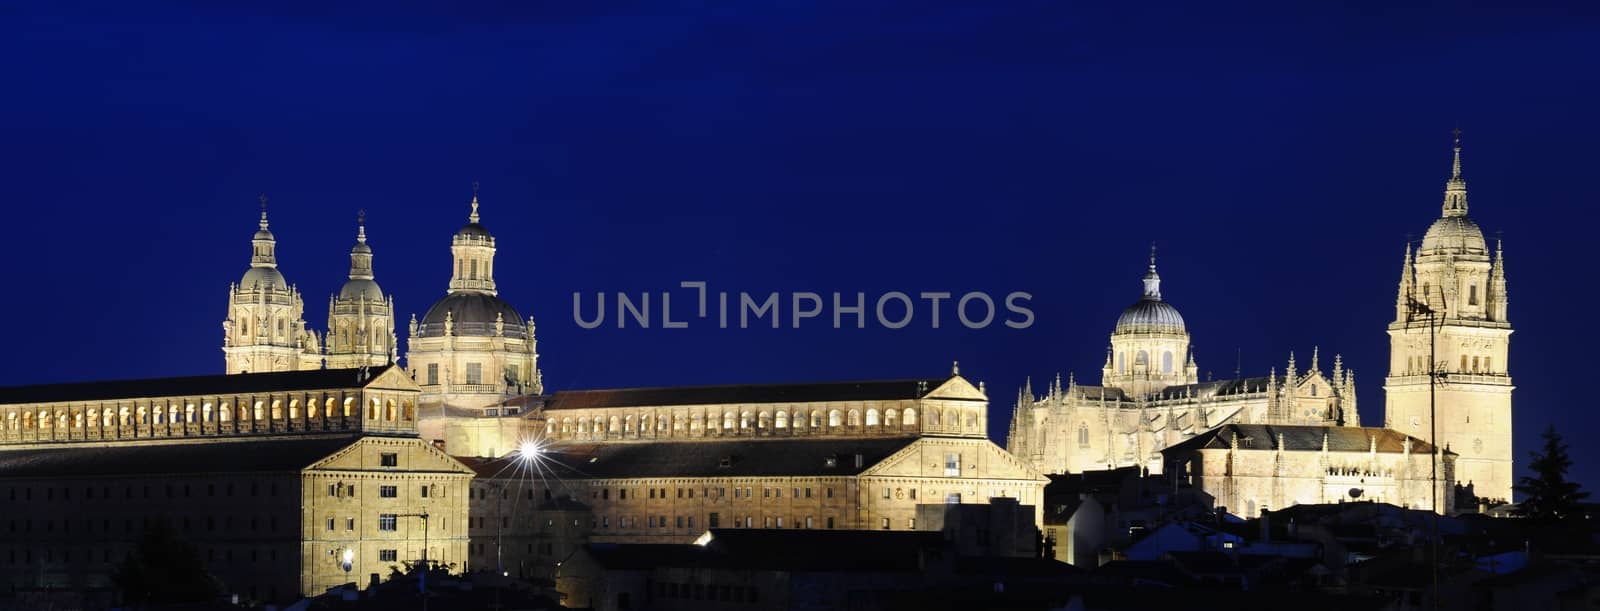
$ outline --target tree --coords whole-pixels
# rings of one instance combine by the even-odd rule
[[[175,603],[208,602],[213,600],[223,592],[222,584],[208,573],[194,546],[181,538],[178,532],[165,520],[156,520],[145,528],[134,552],[122,562],[113,578],[127,603]]]
[[[1515,489],[1527,496],[1518,509],[1519,515],[1542,521],[1559,521],[1579,515],[1578,503],[1588,497],[1589,493],[1580,491],[1577,482],[1566,481],[1566,473],[1573,463],[1568,454],[1568,448],[1552,424],[1543,434],[1545,443],[1542,451],[1532,452],[1530,466],[1533,476],[1523,476]]]

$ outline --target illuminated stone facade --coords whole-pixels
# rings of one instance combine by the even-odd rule
[[[388,575],[390,566],[420,559],[426,538],[429,559],[461,566],[467,562],[468,495],[473,471],[415,435],[417,387],[398,366],[0,388],[0,515],[8,536],[0,541],[0,562],[6,585],[19,590],[51,588],[88,589],[107,587],[112,573],[149,523],[163,519],[196,548],[207,566],[233,592],[255,601],[282,602],[350,581],[366,582],[370,574]],[[347,575],[341,561],[345,550],[351,550],[352,569]],[[420,514],[429,514],[429,530],[424,535]]]
[[[287,282],[277,267],[275,237],[269,229],[264,195],[258,228],[252,240],[252,255],[250,267],[239,282],[230,286],[227,316],[223,322],[223,348],[227,373],[269,372],[320,369],[323,365],[319,336],[305,324],[303,299],[297,289]]]
[[[1236,423],[1359,426],[1354,375],[1336,354],[1331,373],[1322,370],[1318,349],[1313,349],[1308,369],[1300,369],[1291,353],[1282,376],[1271,370],[1266,376],[1200,382],[1189,342],[1190,335],[1178,310],[1163,300],[1153,255],[1143,280],[1142,298],[1123,312],[1114,327],[1099,386],[1080,385],[1072,375],[1064,385],[1059,377],[1042,396],[1035,395],[1030,382],[1018,393],[1006,445],[1011,452],[1045,473],[1069,473],[1137,466],[1159,474],[1163,467],[1160,450],[1218,425]]]
[[[1217,504],[1238,515],[1255,517],[1266,511],[1301,504],[1324,504],[1350,500],[1373,501],[1420,509],[1434,509],[1446,514],[1452,511],[1455,455],[1446,451],[1440,458],[1440,478],[1436,481],[1430,476],[1431,448],[1427,442],[1384,428],[1230,424],[1218,427],[1162,451],[1174,476],[1214,497]]]
[[[351,263],[348,279],[339,292],[330,298],[326,361],[328,368],[353,368],[365,366],[382,366],[397,362],[397,342],[394,330],[394,305],[392,296],[385,295],[375,279],[373,268],[373,252],[367,240],[363,213],[356,243],[351,252]]]
[[[1471,484],[1478,497],[1510,501],[1514,484],[1512,430],[1512,380],[1509,374],[1508,351],[1512,328],[1507,317],[1507,290],[1503,254],[1498,242],[1492,254],[1479,227],[1469,218],[1466,182],[1461,173],[1460,146],[1457,142],[1451,177],[1447,181],[1441,215],[1429,228],[1414,256],[1407,246],[1397,297],[1395,321],[1389,325],[1391,355],[1386,383],[1385,426],[1438,444],[1456,453],[1456,478],[1463,484]],[[1414,301],[1435,312],[1431,319],[1407,306]],[[1430,402],[1430,372],[1437,374]],[[1432,420],[1436,405],[1438,420]]]
[[[516,446],[521,426],[505,427],[481,421],[488,409],[512,396],[543,392],[533,318],[524,319],[515,307],[499,298],[494,278],[496,240],[480,222],[479,203],[475,193],[468,222],[452,238],[453,272],[447,295],[431,306],[420,321],[413,317],[409,326],[406,366],[422,389],[420,431],[424,439],[442,441],[451,454],[466,456],[495,456],[509,451]]]

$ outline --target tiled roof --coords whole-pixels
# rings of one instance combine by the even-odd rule
[[[259,439],[244,441],[211,441],[200,443],[143,443],[105,447],[82,447],[5,450],[0,452],[0,478],[99,476],[137,475],[156,476],[167,474],[272,472],[298,472],[356,441],[357,437],[341,435],[332,437]]]
[[[366,379],[361,378],[362,368],[259,373],[140,379],[0,387],[0,404],[38,403],[72,401],[91,401],[150,397],[242,394],[300,390],[314,390],[361,387],[394,365],[366,368]]]
[[[1200,383],[1168,386],[1153,394],[1154,399],[1175,399],[1187,397],[1208,397],[1230,395],[1244,393],[1264,392],[1270,380],[1282,385],[1285,376],[1279,375],[1274,378],[1263,376],[1247,378],[1209,381]]]
[[[837,476],[855,475],[915,442],[917,437],[829,439],[782,439],[583,443],[558,442],[545,448],[539,471],[547,477],[603,479],[669,477]],[[495,459],[460,459],[485,477],[522,477],[530,473],[520,457],[513,455]],[[854,457],[858,453],[863,457],[858,467]]]
[[[1329,452],[1366,452],[1371,447],[1372,439],[1376,437],[1376,451],[1382,453],[1400,453],[1404,451],[1404,441],[1409,438],[1412,443],[1411,452],[1425,454],[1432,451],[1432,446],[1424,441],[1390,429],[1371,427],[1247,424],[1224,424],[1167,448],[1162,452],[1173,452],[1207,448],[1229,448],[1236,435],[1241,449],[1276,450],[1281,434],[1285,451],[1321,451],[1326,436]]]
[[[950,378],[873,381],[703,386],[563,391],[544,397],[545,410],[560,410],[616,407],[727,404],[753,404],[916,399],[945,383]]]

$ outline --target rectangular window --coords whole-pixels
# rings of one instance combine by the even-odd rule
[[[435,385],[439,384],[439,368],[437,363],[428,363],[426,371],[426,384],[431,385]]]
[[[481,363],[467,363],[466,368],[466,384],[471,385],[477,385],[482,384],[481,371]]]
[[[888,530],[891,528],[890,519],[887,517],[882,517],[881,520],[881,528],[884,530]]]
[[[378,521],[378,531],[397,531],[398,516],[394,514],[380,514]]]
[[[677,516],[675,519],[675,528],[684,528],[684,520],[683,516]]]
[[[399,560],[397,550],[393,549],[384,549],[379,551],[378,556],[378,560],[382,562],[391,562]]]
[[[398,494],[397,486],[380,486],[380,498],[397,498]]]
[[[335,522],[334,518],[330,517],[326,519],[326,530],[332,532],[335,528]]]
[[[909,497],[912,501],[917,499],[917,489],[911,488],[909,491]]]
[[[718,513],[713,512],[708,515],[708,528],[718,528],[720,525],[720,517]]]
[[[380,456],[380,465],[386,467],[398,467],[398,455],[394,453],[382,453]]]
[[[1478,295],[1477,286],[1474,284],[1469,286],[1469,297],[1468,304],[1474,306],[1478,305]]]
[[[947,453],[945,460],[945,476],[950,477],[959,477],[961,474],[960,457],[960,453]]]
[[[776,527],[780,529],[784,527],[784,518],[779,516],[776,520]]]
[[[426,484],[420,487],[420,498],[429,498],[429,488]]]
[[[518,365],[514,364],[509,364],[505,366],[505,381],[509,384],[515,384],[519,379],[518,375],[519,371]]]
[[[355,531],[355,518],[349,516],[346,520],[346,531]]]
[[[882,498],[887,500],[891,498],[891,489],[885,486],[882,490]]]

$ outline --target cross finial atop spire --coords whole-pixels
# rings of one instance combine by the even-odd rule
[[[480,218],[478,211],[479,204],[478,197],[479,188],[480,186],[478,181],[473,181],[472,185],[473,191],[473,197],[471,203],[472,210],[469,216],[470,223],[478,223]]]
[[[1451,131],[1454,137],[1454,157],[1452,169],[1452,178],[1461,178],[1461,162],[1460,158],[1461,144],[1460,136],[1462,131],[1458,126]]]
[[[1156,243],[1152,240],[1150,248],[1150,268],[1152,271],[1155,270],[1156,264],[1156,249],[1157,251]]]
[[[361,208],[358,212],[358,242],[365,244],[366,240],[365,229],[365,210]]]
[[[260,211],[260,216],[259,227],[264,230],[268,228],[267,203],[269,198],[263,193],[259,193]]]

